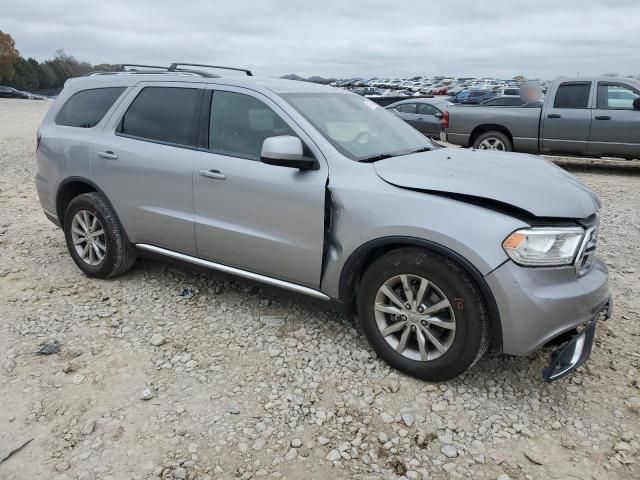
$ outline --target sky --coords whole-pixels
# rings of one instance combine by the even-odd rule
[[[507,79],[522,73],[529,78],[551,79],[558,76],[595,75],[612,72],[623,74],[640,74],[640,0],[582,0],[492,1],[460,0],[451,1],[405,0],[397,2],[386,0],[234,0],[106,0],[8,0],[0,10],[0,30],[12,35],[21,54],[43,60],[53,57],[59,48],[81,60],[93,63],[128,63],[167,64],[176,61],[247,67],[259,75],[276,76],[290,73],[342,78],[356,77],[463,76],[494,76]]]

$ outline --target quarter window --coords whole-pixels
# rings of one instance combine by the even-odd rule
[[[71,96],[63,106],[56,117],[55,123],[59,125],[83,128],[91,128],[98,124],[117,99],[125,89],[125,87],[110,87],[106,88],[102,88],[83,90]]]
[[[296,135],[294,131],[269,107],[261,101],[251,96],[233,92],[215,91],[212,98],[211,118],[209,128],[209,149],[228,155],[256,160],[260,159],[262,145],[265,139],[273,136]]]
[[[616,109],[633,110],[633,103],[635,99],[640,97],[640,93],[628,86],[623,84],[606,84],[602,82],[598,84],[598,109]]]
[[[589,95],[591,87],[591,83],[565,83],[560,85],[557,91],[554,102],[554,108],[579,109],[586,109],[588,106]]]
[[[179,145],[195,146],[197,134],[197,117],[199,110],[201,90],[194,88],[164,87],[144,87],[132,103],[124,115],[118,128],[118,132],[125,135],[145,139]]]

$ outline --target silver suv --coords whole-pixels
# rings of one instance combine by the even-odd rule
[[[168,68],[93,75],[68,81],[39,128],[37,188],[45,215],[63,229],[71,257],[87,276],[104,278],[122,274],[133,266],[137,254],[154,253],[341,304],[357,312],[363,331],[378,356],[405,373],[430,381],[449,380],[471,367],[489,349],[513,355],[527,355],[547,344],[558,344],[543,377],[551,381],[569,373],[589,357],[598,318],[612,314],[607,268],[596,256],[599,199],[575,178],[542,158],[527,155],[442,148],[384,109],[359,95],[309,83],[257,77],[207,74],[202,65],[174,64]]]

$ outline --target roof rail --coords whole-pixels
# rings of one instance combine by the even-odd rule
[[[187,63],[176,62],[171,64],[167,70],[171,72],[174,71],[181,71],[181,66],[194,67],[202,67],[220,69],[230,70],[244,72],[248,76],[254,76],[250,70],[241,68],[220,66],[203,64]]]
[[[127,67],[137,67],[150,68],[157,69],[168,70],[168,67],[162,66],[149,65],[139,64],[119,64],[119,65],[122,69],[122,71],[128,71],[124,69]]]
[[[163,75],[170,74],[188,76],[210,77],[217,78],[220,76],[194,70],[180,70],[173,72],[169,72],[166,70],[161,71],[151,70],[127,70],[125,71],[93,71],[86,74],[83,76],[98,76],[121,75]]]

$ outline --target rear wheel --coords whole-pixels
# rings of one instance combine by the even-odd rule
[[[135,261],[135,254],[114,211],[102,195],[96,192],[92,192],[76,196],[71,200],[65,213],[64,224],[65,239],[71,256],[78,267],[89,276],[103,278],[115,276],[128,271]]]
[[[473,148],[480,150],[509,151],[513,151],[512,143],[508,136],[503,133],[495,131],[491,131],[479,135],[475,140],[473,144]]]
[[[373,262],[362,278],[358,299],[360,322],[365,335],[378,355],[392,367],[418,378],[431,381],[440,381],[454,378],[472,366],[488,350],[489,336],[487,314],[478,289],[468,275],[454,262],[443,256],[424,250],[410,248],[392,251]]]

